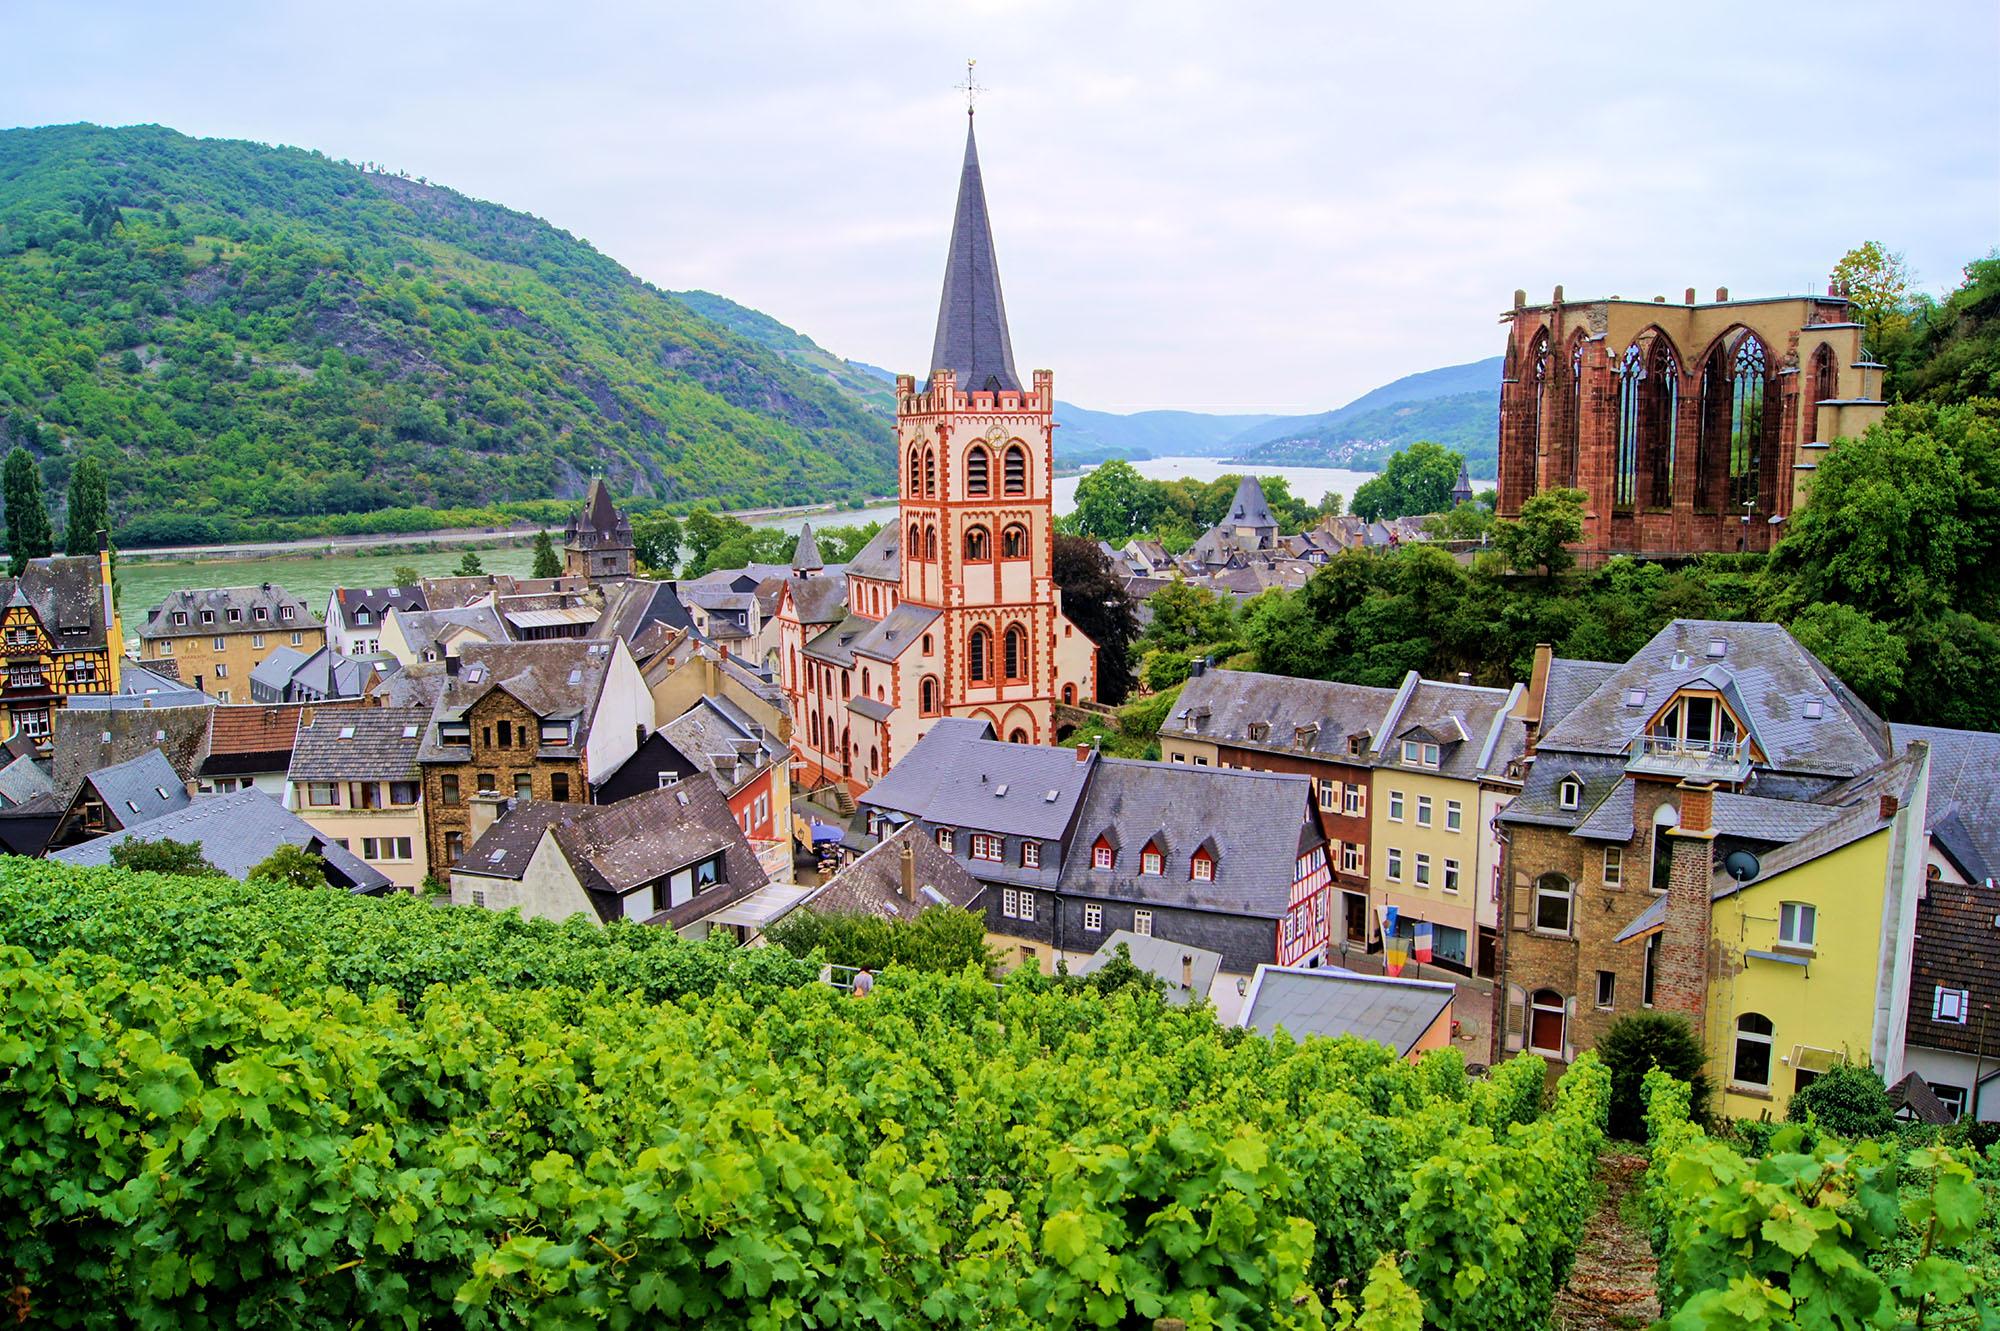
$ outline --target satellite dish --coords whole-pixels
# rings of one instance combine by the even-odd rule
[[[1755,878],[1761,870],[1761,865],[1757,855],[1747,850],[1737,850],[1728,854],[1724,860],[1724,869],[1734,879],[1740,883],[1749,881]]]

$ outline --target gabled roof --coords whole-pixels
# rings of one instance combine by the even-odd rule
[[[1061,837],[1083,796],[1089,771],[1102,760],[1079,761],[1073,750],[1006,743],[993,739],[990,724],[972,718],[939,718],[916,745],[859,799],[863,807],[943,826],[1048,839]]]
[[[868,578],[892,583],[900,581],[900,523],[892,521],[884,524],[881,529],[848,563],[847,572],[849,577]]]
[[[787,585],[794,616],[801,625],[811,626],[837,623],[848,614],[846,573],[844,568],[837,572],[829,569],[811,578],[791,577]]]
[[[1163,981],[1165,1002],[1174,1006],[1183,1006],[1206,999],[1223,960],[1219,953],[1156,936],[1141,936],[1128,929],[1120,929],[1112,932],[1095,952],[1074,969],[1073,974],[1090,975],[1116,959],[1119,947],[1126,947],[1132,964]],[[1183,987],[1183,975],[1191,972],[1191,984]]]
[[[814,659],[846,667],[853,663],[855,645],[862,640],[876,627],[878,621],[850,612],[836,623],[808,640],[805,649],[805,654]]]
[[[933,838],[918,824],[910,822],[837,872],[827,883],[800,902],[800,908],[828,914],[864,914],[893,919],[913,919],[932,904],[973,909],[985,888],[953,855],[938,848]],[[916,900],[910,900],[903,892],[901,852],[906,845],[912,851]]]
[[[503,691],[544,720],[578,720],[581,725],[573,743],[581,752],[612,657],[621,644],[566,639],[541,642],[467,644],[461,655],[457,674],[447,674],[447,683],[434,711],[433,721],[458,720],[478,701],[495,690]],[[457,755],[438,746],[433,733],[427,733],[421,758],[456,761]]]
[[[190,801],[184,782],[159,749],[151,749],[130,760],[90,773],[84,781],[122,827],[131,828],[187,806]]]
[[[1470,779],[1480,776],[1484,742],[1500,716],[1512,706],[1517,694],[1512,690],[1417,679],[1413,674],[1405,680],[1403,702],[1385,717],[1383,731],[1377,735],[1376,761],[1382,766],[1424,772],[1434,771],[1443,776]],[[1400,744],[1394,741],[1405,736],[1440,746],[1439,764],[1435,769],[1402,762]]]
[[[1896,724],[1890,727],[1892,739],[1899,748],[1915,742],[1929,743],[1931,754],[1931,784],[1928,807],[1931,831],[1969,878],[2000,878],[2000,734]]]
[[[0,808],[16,808],[45,797],[53,797],[56,793],[52,780],[43,765],[30,756],[15,758],[0,769]]]
[[[1097,761],[1075,821],[1080,845],[1088,847],[1103,835],[1120,849],[1112,869],[1096,869],[1089,854],[1070,854],[1064,860],[1059,886],[1064,893],[1156,903],[1274,919],[1286,912],[1303,840],[1319,840],[1308,811],[1313,782],[1307,776],[1123,759]],[[1205,842],[1216,848],[1213,880],[1191,879],[1188,859]],[[1157,838],[1165,843],[1165,862],[1160,875],[1141,874],[1141,848]]]
[[[428,608],[420,582],[414,585],[378,588],[335,588],[331,596],[343,616],[351,625],[356,611],[367,610],[377,624],[390,609],[420,612]]]
[[[62,708],[52,711],[52,780],[65,805],[72,801],[86,774],[130,760],[156,748],[161,751],[182,783],[194,781],[208,752],[211,705],[144,708],[113,711]]]
[[[284,691],[298,671],[309,660],[309,653],[287,646],[278,646],[253,668],[250,679],[253,688],[268,690],[274,697],[281,698]]]
[[[362,703],[310,705],[298,727],[286,777],[293,782],[354,780],[407,781],[419,779],[417,757],[429,719],[429,709],[380,707]]]
[[[0,604],[24,604],[33,609],[56,651],[122,649],[122,644],[109,644],[104,591],[99,560],[96,555],[42,557],[30,560],[19,577],[0,579]]]
[[[1207,669],[1187,680],[1160,734],[1235,745],[1291,751],[1364,765],[1368,762],[1366,744],[1359,755],[1348,754],[1348,738],[1374,734],[1398,692],[1394,689],[1224,669]],[[1253,727],[1262,727],[1263,739],[1252,738]]]
[[[1014,364],[972,122],[969,114],[966,145],[931,362],[931,371],[954,370],[958,392],[1018,391],[1022,385]]]
[[[673,582],[636,580],[606,585],[604,590],[605,606],[602,614],[590,628],[589,637],[596,639],[622,638],[631,643],[656,626],[665,626],[670,630],[689,628],[692,622]]]
[[[359,893],[381,892],[393,885],[387,877],[304,822],[262,790],[246,789],[229,794],[201,798],[132,828],[106,835],[51,855],[51,859],[77,865],[98,866],[109,864],[111,848],[128,839],[151,841],[167,839],[200,844],[204,858],[222,872],[240,880],[282,844],[304,847],[323,859],[330,885]]]
[[[289,762],[302,714],[308,704],[274,704],[225,705],[212,708],[208,755],[200,770],[202,775],[227,775],[283,769]]]
[[[908,602],[900,602],[890,612],[852,642],[852,653],[883,661],[894,661],[920,639],[922,633],[933,625],[942,614],[940,610]]]
[[[679,716],[659,728],[659,733],[696,768],[710,774],[726,790],[732,792],[768,765],[789,760],[790,747],[724,696],[703,696]]]
[[[1282,1028],[1295,1039],[1349,1036],[1389,1046],[1400,1056],[1407,1055],[1450,1006],[1456,991],[1451,983],[1363,975],[1336,968],[1313,969],[1259,965],[1240,1023],[1269,1036]]]

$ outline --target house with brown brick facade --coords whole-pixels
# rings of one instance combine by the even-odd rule
[[[654,727],[651,695],[624,641],[557,640],[548,642],[471,644],[445,662],[446,678],[419,748],[429,874],[440,882],[448,880],[453,862],[476,837],[472,805],[482,797],[489,806],[510,798],[588,804],[592,783],[619,769]]]

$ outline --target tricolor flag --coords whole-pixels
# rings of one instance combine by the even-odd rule
[[[1432,943],[1433,937],[1432,926],[1429,921],[1418,921],[1415,926],[1414,955],[1417,962],[1428,963],[1432,960]]]
[[[1383,934],[1385,974],[1392,977],[1399,975],[1407,961],[1408,953],[1407,940],[1399,936],[1399,910],[1395,905],[1386,906],[1383,923]]]

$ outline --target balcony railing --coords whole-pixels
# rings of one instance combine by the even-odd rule
[[[1748,744],[1740,739],[1701,740],[1669,735],[1645,734],[1633,739],[1627,771],[1659,775],[1738,782],[1747,776],[1751,765]]]

